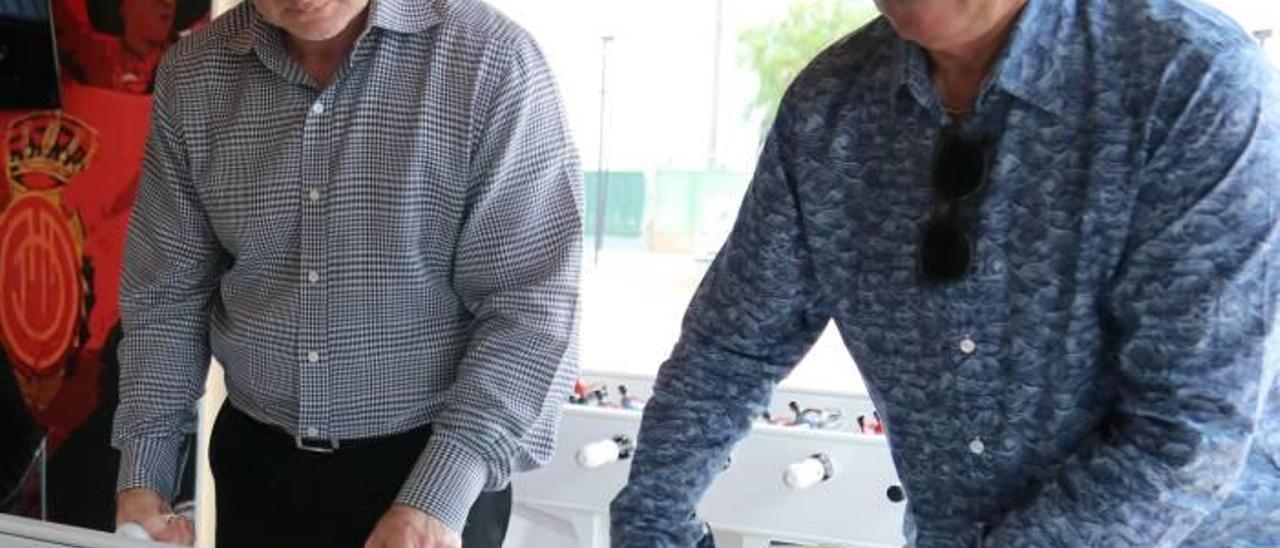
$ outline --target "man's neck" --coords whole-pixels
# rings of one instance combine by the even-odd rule
[[[990,29],[972,39],[954,46],[928,50],[933,64],[933,78],[939,96],[948,112],[961,117],[972,109],[983,83],[993,69],[996,59],[1012,31],[1014,25],[1027,1],[1011,2],[1010,7]]]
[[[342,65],[349,57],[357,41],[365,29],[368,12],[368,7],[361,14],[353,19],[350,24],[337,35],[329,39],[316,41],[301,40],[284,32],[286,46],[290,55],[313,80],[321,87],[325,87],[331,81]]]

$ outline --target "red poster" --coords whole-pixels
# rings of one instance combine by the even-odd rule
[[[116,404],[117,374],[115,348],[119,335],[117,301],[121,254],[144,151],[155,68],[168,45],[207,20],[208,0],[53,0],[53,15],[62,77],[60,110],[0,111],[0,130],[5,148],[0,180],[0,374],[10,376],[15,390],[0,391],[0,398],[18,397],[29,416],[46,432],[51,465],[44,499],[55,521],[106,529],[111,527],[117,454],[108,446],[111,416]]]
[[[30,112],[0,117],[4,132],[6,192],[0,199],[0,339],[27,407],[49,431],[54,449],[107,398],[98,389],[104,368],[100,356],[118,316],[116,306],[120,257],[133,193],[141,166],[150,100],[147,95],[130,95],[72,83],[62,85],[63,110]]]

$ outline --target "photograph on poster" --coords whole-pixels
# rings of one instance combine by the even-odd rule
[[[164,51],[181,37],[197,29],[207,21],[209,1],[202,0],[53,0],[60,62],[63,77],[73,82],[135,94],[150,94],[152,89],[154,72]]]

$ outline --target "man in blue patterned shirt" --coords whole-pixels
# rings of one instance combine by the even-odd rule
[[[833,318],[878,405],[909,502],[907,538],[918,547],[1025,546],[1280,546],[1280,333],[1276,327],[1280,148],[1280,94],[1272,68],[1249,37],[1224,16],[1196,2],[1174,0],[877,0],[884,17],[833,45],[801,73],[785,98],[735,227],[689,307],[680,341],[660,372],[644,418],[629,484],[612,504],[615,547],[691,546],[701,537],[695,506],[732,446],[746,433],[774,389]],[[856,510],[831,508],[831,520]]]
[[[221,546],[499,548],[510,513],[509,476],[549,460],[560,410],[576,372],[577,285],[581,251],[581,173],[551,71],[528,33],[476,0],[254,0],[243,3],[171,49],[159,67],[146,160],[131,221],[120,292],[125,335],[120,347],[121,391],[113,442],[121,451],[117,520],[139,523],[160,540],[191,541],[189,523],[165,517],[183,432],[213,354],[225,366],[228,398],[213,427],[209,458],[217,488],[217,540]]]

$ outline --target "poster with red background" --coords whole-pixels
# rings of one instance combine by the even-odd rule
[[[115,349],[120,333],[117,302],[121,255],[145,147],[154,70],[167,46],[207,21],[209,0],[52,0],[52,10],[61,71],[60,110],[0,111],[0,129],[4,150],[0,192],[0,370],[14,389],[0,391],[0,398],[21,398],[7,408],[23,409],[45,434],[48,457],[47,475],[41,486],[25,485],[25,508],[20,499],[10,511],[31,514],[38,499],[52,521],[101,529],[111,529],[117,454],[108,444],[118,385]]]

